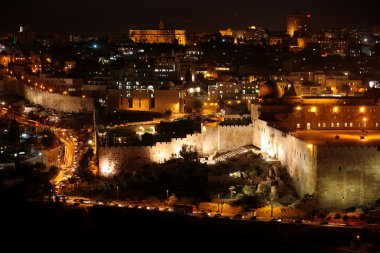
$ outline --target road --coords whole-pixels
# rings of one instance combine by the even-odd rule
[[[75,155],[77,151],[78,152],[77,148],[78,142],[77,144],[77,139],[78,138],[74,137],[74,134],[72,130],[63,129],[55,128],[57,129],[53,129],[53,131],[59,140],[64,144],[65,148],[64,159],[63,158],[61,169],[58,174],[52,181],[52,183],[56,185],[57,184],[66,179],[66,175],[70,176],[73,174],[75,165],[76,165],[78,159]]]

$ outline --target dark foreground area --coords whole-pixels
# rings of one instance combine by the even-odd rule
[[[368,229],[345,227],[340,228],[324,226],[315,226],[304,224],[289,224],[274,222],[235,220],[219,218],[196,217],[173,213],[135,209],[102,206],[84,207],[65,206],[35,202],[15,202],[2,205],[1,214],[3,236],[1,240],[3,247],[9,247],[15,252],[21,249],[38,250],[71,250],[75,252],[79,250],[110,250],[115,253],[117,249],[130,253],[131,249],[177,252],[195,250],[202,252],[206,249],[216,250],[239,249],[249,249],[253,252],[261,249],[267,252],[353,252],[378,252],[379,248],[376,244],[376,240]]]

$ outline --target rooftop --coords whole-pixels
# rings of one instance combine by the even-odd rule
[[[297,131],[290,134],[295,137],[310,143],[317,145],[332,145],[337,146],[341,145],[370,146],[376,146],[380,145],[380,132],[377,130],[365,130],[367,131],[359,130],[308,130],[304,131]]]

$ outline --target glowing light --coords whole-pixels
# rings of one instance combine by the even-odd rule
[[[318,109],[314,106],[312,107],[311,108],[311,112],[316,112],[317,110]]]
[[[200,87],[196,87],[195,90],[196,92],[200,92]]]
[[[52,90],[50,87],[49,92],[53,92],[53,88]]]
[[[367,118],[365,116],[363,119],[363,122],[367,122]]]
[[[82,98],[86,98],[86,96],[84,95],[82,95]]]
[[[299,110],[303,109],[302,108],[301,106],[298,106],[294,109]]]
[[[313,146],[312,144],[308,144],[307,146],[310,150],[314,147]]]
[[[333,107],[333,112],[337,113],[338,111],[338,107],[334,106],[336,107]]]
[[[364,113],[365,111],[365,107],[361,107],[360,110],[361,113]]]

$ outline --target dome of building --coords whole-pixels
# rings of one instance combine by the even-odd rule
[[[268,81],[260,87],[259,94],[259,98],[266,99],[277,99],[282,97],[284,93],[284,92],[280,85],[275,82],[271,81]]]

